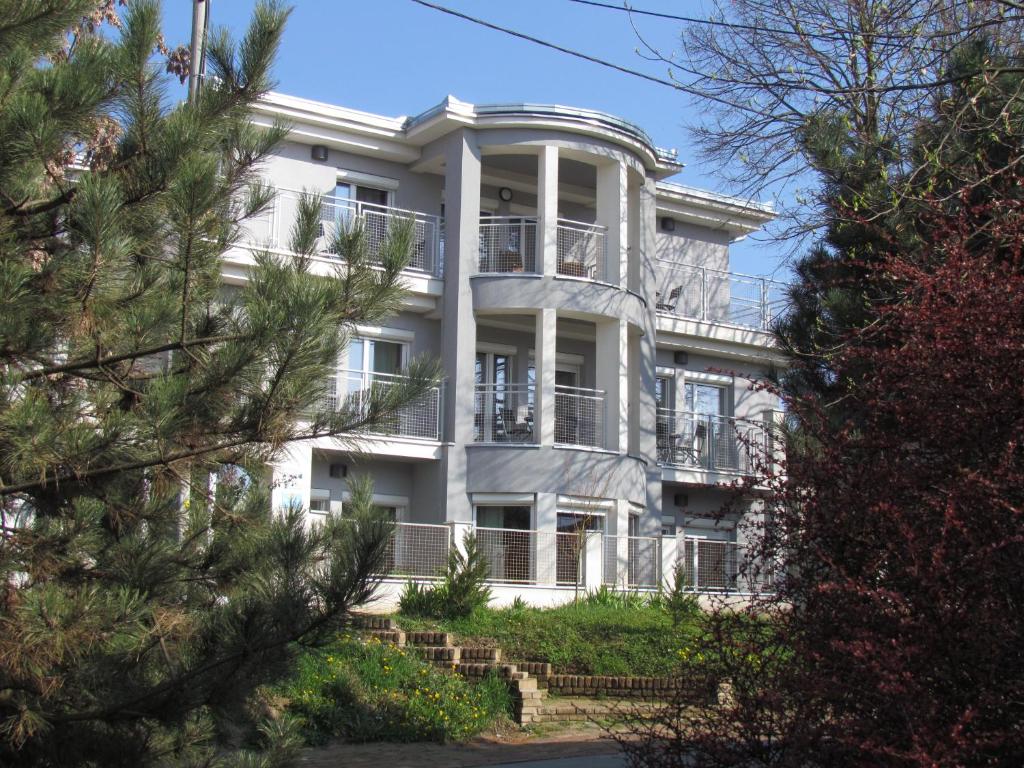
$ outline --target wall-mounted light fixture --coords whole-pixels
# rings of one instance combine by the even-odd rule
[[[318,162],[325,162],[328,158],[329,153],[328,151],[328,147],[324,145],[313,145],[311,148],[311,159]]]
[[[674,219],[666,216],[661,218],[661,224],[662,230],[669,232],[675,231],[676,223]]]

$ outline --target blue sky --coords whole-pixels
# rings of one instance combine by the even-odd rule
[[[703,169],[690,149],[686,126],[700,118],[700,108],[677,91],[553,51],[404,0],[292,0],[293,8],[276,69],[278,91],[391,116],[416,114],[439,102],[448,94],[473,103],[518,102],[553,103],[599,109],[635,122],[647,131],[659,146],[676,149],[687,167],[672,181],[728,193],[710,169]],[[625,13],[560,0],[436,0],[438,4],[662,78],[666,67],[645,61],[635,52],[640,44]],[[733,270],[757,274],[776,273],[782,250],[755,236],[733,246]],[[212,0],[213,24],[226,26],[239,37],[247,24],[255,0]],[[188,42],[191,20],[190,0],[164,0],[165,33],[169,43]],[[678,23],[668,20],[636,18],[639,31],[658,48],[672,51],[678,44]],[[699,14],[699,2],[645,0],[636,7],[677,14]]]

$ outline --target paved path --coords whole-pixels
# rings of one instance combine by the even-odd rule
[[[321,748],[305,750],[297,765],[307,768],[449,768],[469,768],[479,766],[526,768],[620,768],[626,765],[614,743],[604,738],[599,729],[580,729],[556,735],[530,739],[514,738],[481,738],[465,744],[444,745],[425,743],[403,744],[396,743],[336,744]]]

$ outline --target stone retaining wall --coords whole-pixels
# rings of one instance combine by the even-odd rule
[[[591,697],[600,696],[616,698],[633,698],[666,699],[671,698],[680,685],[678,678],[668,677],[596,676],[552,674],[538,677],[539,682],[546,685],[548,691],[554,695]]]

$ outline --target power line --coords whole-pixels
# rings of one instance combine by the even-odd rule
[[[411,0],[415,3],[471,22],[563,53],[578,58],[679,91],[699,95],[695,91],[676,81],[668,80],[654,76],[595,57],[588,54],[540,39],[512,29],[500,26],[479,18],[468,15],[458,11],[423,0]]]

